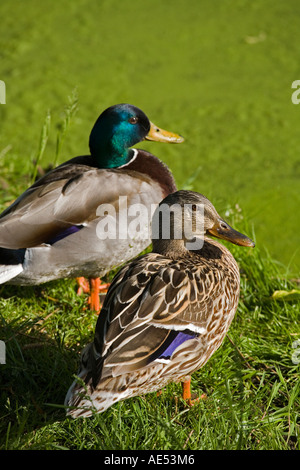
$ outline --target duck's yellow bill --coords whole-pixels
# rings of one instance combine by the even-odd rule
[[[160,128],[151,122],[150,123],[150,130],[145,139],[146,140],[162,142],[171,143],[181,143],[185,140],[184,139],[183,137],[175,133],[170,132]]]

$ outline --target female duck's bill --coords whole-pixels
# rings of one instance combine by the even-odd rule
[[[234,229],[226,222],[222,219],[219,219],[216,223],[212,228],[208,230],[208,233],[214,237],[219,238],[240,246],[251,247],[255,246],[255,242],[245,235],[239,232]]]

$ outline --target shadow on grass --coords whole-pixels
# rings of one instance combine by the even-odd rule
[[[11,437],[15,432],[16,437],[20,437],[23,431],[28,432],[48,424],[66,419],[65,410],[63,406],[65,395],[74,378],[78,367],[79,357],[81,350],[92,338],[93,324],[96,320],[96,315],[88,310],[86,306],[87,296],[78,297],[73,286],[69,286],[65,296],[61,295],[60,289],[66,290],[62,281],[60,287],[56,287],[55,283],[35,287],[3,286],[0,290],[0,338],[5,344],[6,356],[5,364],[0,364],[0,413],[2,425],[0,423],[0,443],[9,424]]]

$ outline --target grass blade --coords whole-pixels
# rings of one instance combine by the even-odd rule
[[[51,120],[51,114],[49,109],[46,114],[45,120],[42,129],[40,139],[39,146],[35,161],[34,162],[34,167],[32,176],[31,181],[31,185],[35,182],[37,174],[38,168],[38,166],[41,160],[45,150],[48,140],[50,128]]]

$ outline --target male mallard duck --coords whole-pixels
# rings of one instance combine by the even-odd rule
[[[153,220],[153,252],[139,257],[121,269],[112,281],[97,322],[94,341],[83,350],[79,375],[80,380],[75,380],[68,391],[65,403],[72,417],[89,416],[94,412],[101,412],[120,400],[158,390],[172,381],[184,382],[184,398],[190,401],[190,377],[192,373],[202,367],[220,346],[228,330],[238,305],[240,279],[238,266],[234,258],[226,247],[207,236],[211,235],[226,240],[238,245],[251,247],[255,244],[246,236],[234,230],[219,216],[211,202],[201,194],[188,191],[179,191],[166,197],[156,210]],[[161,215],[163,225],[158,225]]]
[[[152,124],[144,113],[136,107],[128,104],[119,104],[106,109],[97,120],[91,132],[89,144],[91,155],[81,156],[71,159],[49,172],[30,187],[9,207],[0,216],[0,283],[7,282],[11,284],[34,285],[56,279],[83,276],[94,278],[100,277],[113,268],[120,265],[136,256],[150,244],[151,238],[146,229],[151,220],[142,219],[141,225],[146,231],[119,239],[119,221],[124,229],[124,219],[120,217],[136,203],[148,208],[153,204],[158,205],[162,198],[176,190],[175,182],[168,168],[157,158],[144,150],[130,149],[135,144],[145,139],[163,142],[178,143],[184,140],[179,135],[163,130]],[[101,210],[106,204],[115,209],[114,218],[116,235],[115,239],[105,238],[99,233],[101,220],[106,216]],[[95,291],[92,301],[92,309],[99,310],[99,292]],[[123,207],[119,207],[119,196],[122,196]],[[124,208],[124,195],[126,199]]]

